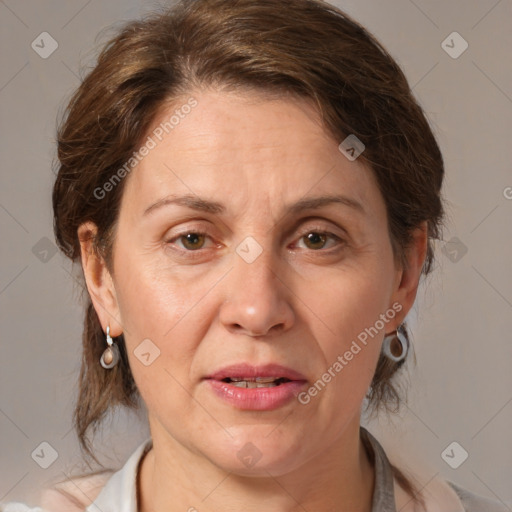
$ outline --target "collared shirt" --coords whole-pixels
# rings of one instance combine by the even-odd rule
[[[145,455],[152,447],[152,440],[147,438],[132,454],[121,469],[112,474],[93,502],[86,508],[84,512],[137,512],[137,479],[140,463]],[[365,429],[361,426],[361,437],[374,466],[375,474],[375,480],[371,512],[396,512],[395,494],[397,490],[394,479],[392,467],[380,443]],[[476,495],[450,482],[444,484],[451,494],[448,499],[439,500],[439,496],[427,503],[426,511],[453,512],[510,512],[509,507]],[[19,503],[8,503],[4,505],[0,504],[0,512],[47,512],[40,508],[31,508]]]
[[[140,445],[128,460],[122,470],[114,474],[92,504],[87,508],[85,512],[137,512],[137,486],[136,482],[139,463],[152,446],[152,441],[149,439]],[[375,481],[371,512],[396,512],[394,477],[392,467],[381,445],[365,428],[361,427],[361,435],[366,448],[371,452],[375,473]],[[477,496],[461,488],[450,482],[449,484],[459,498],[458,507],[442,512],[506,512],[508,509],[498,504]]]

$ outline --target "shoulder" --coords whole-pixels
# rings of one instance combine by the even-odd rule
[[[44,490],[41,494],[41,505],[43,509],[52,512],[81,512],[94,501],[99,493],[114,472],[110,470],[109,470],[71,479]]]
[[[418,508],[417,504],[412,501],[410,495],[404,491],[395,480],[394,485],[397,509],[403,512],[416,512],[420,510],[427,512],[510,512],[512,508],[509,508],[510,504],[505,504],[498,501],[475,494],[449,481],[438,477],[434,477],[418,492],[418,496],[421,497],[424,506]]]
[[[498,499],[493,499],[478,495],[442,477],[438,472],[432,477],[433,468],[415,458],[405,460],[402,454],[398,455],[395,451],[393,458],[398,459],[401,463],[388,466],[388,470],[393,474],[393,488],[397,510],[404,512],[417,512],[419,502],[423,502],[421,509],[430,512],[512,512],[512,502],[505,503]],[[401,484],[404,478],[412,487],[412,492]],[[378,446],[378,442],[374,440],[374,444]]]
[[[17,502],[11,502],[7,503],[0,503],[0,512],[48,512],[39,507],[32,508],[25,504]]]
[[[0,512],[81,512],[94,501],[99,493],[114,472],[110,470],[100,472],[67,480],[67,481],[56,484],[50,488],[44,489],[41,493],[39,506],[33,507],[18,502],[0,503]]]
[[[453,488],[463,505],[466,512],[510,512],[509,504],[507,505],[499,501],[490,499],[473,493],[449,481],[447,483]]]
[[[103,496],[102,504],[113,501],[116,509],[126,509],[126,507],[116,507],[120,503],[131,502],[135,499],[133,494],[136,484],[136,478],[139,462],[144,455],[152,446],[152,441],[150,437],[140,445],[120,469],[109,469],[80,476],[71,477],[64,481],[52,484],[40,493],[39,502],[39,508],[12,508],[14,506],[24,507],[22,504],[8,504],[11,508],[2,508],[0,503],[0,512],[82,512],[93,503],[100,505],[98,501]]]

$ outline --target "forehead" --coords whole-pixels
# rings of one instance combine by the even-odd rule
[[[240,208],[252,201],[266,200],[275,204],[280,202],[287,203],[311,190],[320,193],[342,192],[351,194],[354,199],[363,202],[375,202],[376,187],[372,172],[359,160],[351,162],[338,151],[338,142],[324,128],[315,106],[308,100],[292,97],[268,97],[253,93],[238,94],[213,91],[197,91],[160,110],[146,136],[152,139],[154,146],[130,174],[125,195],[130,196],[129,206],[140,216],[149,203],[169,193],[193,193],[211,195],[223,194],[228,200],[238,204]],[[195,102],[193,109],[182,107]]]

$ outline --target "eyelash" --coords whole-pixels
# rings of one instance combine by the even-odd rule
[[[330,254],[334,251],[339,250],[341,246],[345,245],[346,243],[341,237],[331,232],[325,230],[319,227],[312,227],[302,232],[298,239],[301,240],[307,235],[312,233],[326,236],[337,242],[337,247],[326,249],[317,249],[319,250],[309,249],[313,252],[324,253]],[[194,230],[193,228],[179,233],[165,241],[166,245],[172,244],[174,242],[189,234],[193,234],[206,237],[211,238],[208,233],[200,229]],[[177,251],[182,254],[192,258],[198,258],[203,256],[203,251],[208,249],[199,248],[199,249],[193,250],[175,247],[173,250]],[[307,248],[303,250],[308,250]]]

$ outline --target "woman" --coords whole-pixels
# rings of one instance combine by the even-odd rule
[[[128,24],[103,50],[97,64],[75,93],[58,135],[59,171],[53,194],[56,238],[65,255],[82,265],[89,298],[85,317],[80,393],[75,412],[77,432],[85,452],[93,456],[88,435],[110,409],[119,404],[135,407],[141,398],[147,409],[151,435],[115,474],[101,473],[69,482],[46,494],[42,506],[49,510],[126,511],[311,510],[390,511],[499,511],[505,508],[440,479],[423,489],[389,462],[379,442],[359,424],[365,396],[376,406],[392,405],[400,399],[391,379],[411,352],[405,319],[415,300],[420,276],[432,270],[432,240],[438,237],[443,214],[440,194],[444,170],[437,142],[398,65],[369,33],[337,9],[319,1],[185,0],[167,12]]]

